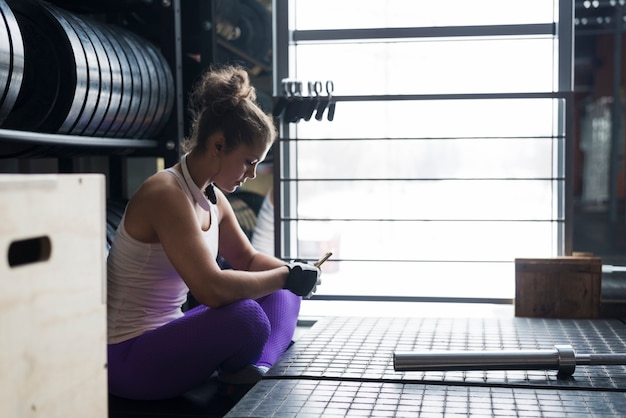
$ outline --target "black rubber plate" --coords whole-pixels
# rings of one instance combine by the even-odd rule
[[[156,111],[153,123],[147,137],[153,138],[162,130],[173,108],[175,92],[173,78],[167,62],[158,49],[153,45],[146,41],[145,46],[152,58],[159,77],[159,105]]]
[[[0,0],[0,11],[6,32],[0,34],[5,40],[0,48],[2,63],[8,63],[8,72],[5,73],[5,65],[0,66],[0,73],[6,74],[6,79],[0,75],[0,126],[11,111],[17,100],[23,79],[24,69],[24,45],[20,29],[15,16],[12,11],[4,0]],[[7,45],[9,47],[8,52],[8,61],[3,61],[7,58],[5,55]],[[1,27],[3,22],[0,22]]]
[[[16,18],[24,43],[24,75],[22,85],[15,105],[5,121],[4,127],[12,129],[27,129],[40,132],[56,133],[66,118],[73,102],[76,86],[76,68],[71,44],[59,22],[38,2],[31,0],[7,0]]]
[[[121,95],[119,109],[114,120],[111,123],[107,130],[107,136],[116,137],[121,137],[125,135],[136,116],[139,106],[139,87],[134,84],[133,72],[136,67],[134,65],[134,55],[128,51],[124,43],[120,42],[116,31],[111,27],[104,25],[100,28],[103,35],[108,39],[112,46],[120,63],[121,81],[119,89]]]
[[[90,64],[90,68],[98,80],[99,89],[96,102],[90,103],[85,103],[85,110],[92,107],[93,111],[91,119],[85,128],[79,133],[82,135],[93,136],[103,121],[109,108],[111,93],[111,73],[109,60],[106,52],[99,38],[96,34],[93,28],[93,23],[85,21],[84,19],[73,15],[74,27],[80,27],[86,35],[88,42],[94,50],[96,61]]]
[[[112,42],[104,33],[102,27],[103,25],[98,22],[90,21],[89,24],[93,29],[94,34],[101,43],[109,65],[107,74],[103,74],[103,78],[107,76],[110,81],[109,98],[109,105],[102,121],[94,133],[95,136],[106,136],[109,130],[119,114],[123,93],[123,81],[121,64]]]
[[[75,120],[69,131],[70,134],[80,135],[86,130],[96,112],[100,91],[100,71],[96,52],[90,40],[88,35],[76,20],[73,15],[60,9],[57,9],[52,6],[48,6],[50,10],[54,10],[55,14],[63,24],[69,37],[75,34],[77,41],[76,50],[76,55],[83,55],[85,59],[86,81],[87,88],[86,95],[82,103],[77,102],[76,105],[81,107],[80,115]]]
[[[47,2],[34,0],[7,0],[10,8],[18,11],[15,26],[26,32],[21,62],[24,69],[24,81],[22,91],[14,93],[13,101],[17,100],[3,127],[64,134],[134,138],[151,138],[163,128],[173,109],[175,98],[173,77],[168,64],[156,46],[128,30],[103,23],[92,18],[71,13]],[[13,85],[10,66],[0,73],[0,94]],[[0,46],[0,55],[6,63],[7,50],[11,49],[11,37],[3,36]],[[3,29],[7,30],[6,19],[0,19],[0,36]]]
[[[86,53],[81,39],[65,16],[66,14],[51,5],[44,5],[46,9],[54,19],[56,19],[65,33],[70,44],[75,64],[76,84],[73,98],[71,106],[64,121],[58,130],[58,133],[65,134],[76,132],[76,126],[85,127],[91,115],[83,115],[83,109],[86,103],[97,99],[97,93],[94,97],[96,85],[90,84],[90,73]]]
[[[4,3],[4,0],[0,0],[0,124],[7,115],[2,116],[2,110],[4,107],[4,99],[9,86],[9,82],[12,68],[11,58],[12,60],[12,50],[10,34],[4,15],[4,11],[1,5]]]
[[[131,138],[140,138],[139,133],[143,126],[143,123],[149,111],[150,101],[150,73],[144,57],[137,45],[132,38],[132,35],[125,30],[120,30],[118,33],[120,40],[125,46],[128,56],[134,56],[135,62],[133,74],[133,85],[137,87],[133,92],[133,99],[138,98],[139,104],[136,117],[132,122],[125,136]]]
[[[125,34],[127,35],[129,40],[133,43],[137,51],[141,57],[146,69],[148,77],[143,77],[143,98],[149,100],[144,118],[138,125],[137,131],[133,134],[137,138],[145,138],[147,132],[154,122],[153,118],[154,118],[155,109],[158,105],[158,97],[159,81],[156,74],[156,70],[152,61],[146,49],[143,45],[144,41],[133,33],[128,31]]]
[[[162,115],[166,100],[166,79],[162,65],[149,42],[135,36],[134,40],[144,52],[144,56],[152,74],[151,97],[151,104],[148,115],[144,121],[145,130],[141,136],[148,138],[152,136],[156,128],[158,128],[158,123]]]

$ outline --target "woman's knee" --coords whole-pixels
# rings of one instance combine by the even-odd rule
[[[296,295],[290,291],[283,289],[256,300],[270,318],[277,315],[283,319],[292,317],[297,318],[299,314],[301,303],[301,297]]]
[[[248,335],[256,335],[257,339],[265,341],[269,336],[271,329],[271,325],[267,315],[261,306],[256,301],[249,299],[244,299],[218,309],[226,311],[226,321],[232,329],[237,329]]]

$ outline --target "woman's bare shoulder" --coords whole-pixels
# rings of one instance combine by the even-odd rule
[[[145,180],[132,197],[127,206],[125,227],[134,238],[146,242],[157,242],[156,228],[163,220],[170,218],[188,206],[188,202],[182,189],[174,177],[166,172],[158,172]]]
[[[178,182],[174,176],[166,171],[162,170],[148,177],[138,189],[136,193],[137,197],[148,197],[153,195],[157,196],[162,193],[169,195],[173,193],[177,196],[182,190]]]
[[[155,211],[159,211],[177,202],[184,202],[188,199],[184,199],[185,195],[179,183],[171,174],[164,171],[160,171],[146,179],[133,195],[129,202],[129,209],[133,210],[140,213],[144,213],[147,210],[151,212]]]

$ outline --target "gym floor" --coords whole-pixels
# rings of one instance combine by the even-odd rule
[[[252,390],[228,413],[225,417],[312,417],[357,416],[404,417],[427,416],[525,416],[620,417],[626,409],[626,366],[577,366],[572,374],[558,374],[558,359],[554,364],[554,370],[394,371],[394,352],[426,350],[482,350],[517,352],[521,350],[553,350],[555,345],[571,345],[579,353],[613,353],[626,347],[626,323],[617,319],[580,320],[531,318],[427,318],[327,317],[320,320],[290,348],[284,356]],[[522,357],[519,361],[526,365],[533,364],[529,357]]]

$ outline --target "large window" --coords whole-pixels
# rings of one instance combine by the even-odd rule
[[[514,259],[522,257],[551,257],[567,253],[569,244],[568,220],[567,139],[571,135],[572,5],[567,2],[484,0],[480,1],[352,0],[276,0],[276,85],[286,78],[307,82],[333,80],[336,109],[334,120],[283,123],[279,142],[280,228],[281,256],[315,258],[331,247],[336,255],[325,265],[323,285],[309,305],[324,299],[480,301],[510,303],[514,295]]]

